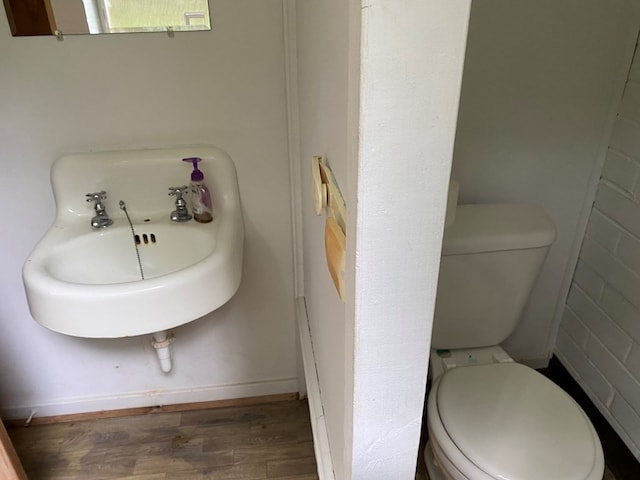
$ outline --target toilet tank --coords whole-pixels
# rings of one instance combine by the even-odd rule
[[[445,229],[432,337],[432,348],[447,349],[481,347],[499,344],[514,331],[550,247],[555,238],[555,226],[543,210],[535,206],[515,204],[458,205],[454,224]]]

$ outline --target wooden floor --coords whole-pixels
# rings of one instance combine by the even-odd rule
[[[160,413],[58,424],[8,428],[8,432],[30,480],[112,479],[127,480],[183,480],[200,479],[223,480],[318,480],[307,402],[297,400],[256,405],[169,413]]]
[[[185,480],[200,479],[223,480],[318,480],[307,402],[295,400],[252,405],[165,413],[151,413],[133,416],[41,425],[9,427],[8,432],[30,480]],[[417,464],[416,480],[429,480],[422,455],[423,439]],[[608,468],[603,480],[616,480]]]

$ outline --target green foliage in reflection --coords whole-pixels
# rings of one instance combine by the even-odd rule
[[[126,30],[140,27],[154,29],[159,27],[163,29],[172,25],[176,30],[187,27],[188,23],[195,29],[210,29],[210,19],[208,11],[208,0],[105,0],[104,3],[108,12],[109,23],[112,30]],[[205,18],[191,18],[189,22],[186,18],[186,14],[203,13]]]

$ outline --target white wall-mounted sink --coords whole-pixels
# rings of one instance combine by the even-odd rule
[[[23,267],[23,277],[31,314],[41,325],[58,332],[79,337],[110,338],[145,334],[166,330],[202,317],[227,302],[237,291],[241,278],[244,234],[236,172],[231,158],[221,150],[207,145],[157,150],[91,153],[65,156],[54,163],[51,175],[57,210],[55,223],[37,245]],[[202,224],[193,221],[179,223],[170,221],[169,216],[174,207],[174,197],[168,196],[168,188],[188,184],[191,167],[180,159],[194,156],[203,158],[200,168],[211,191],[215,215],[214,222]],[[106,210],[114,225],[96,230],[91,227],[91,219],[95,214],[91,205],[85,201],[85,193],[107,191]],[[124,201],[139,239],[138,252],[144,275],[142,279],[133,236],[124,212],[117,206],[120,200]]]

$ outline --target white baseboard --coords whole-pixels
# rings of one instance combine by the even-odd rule
[[[152,392],[134,392],[126,394],[106,395],[84,397],[62,398],[39,402],[35,401],[28,405],[2,407],[0,415],[4,420],[29,418],[33,412],[34,417],[43,417],[134,408],[203,402],[289,393],[298,391],[298,379],[293,377],[245,383],[159,390]]]
[[[296,301],[296,314],[300,336],[300,342],[306,381],[309,410],[312,427],[316,460],[319,480],[335,480],[333,466],[321,397],[308,320],[305,301],[304,297],[298,297]]]

